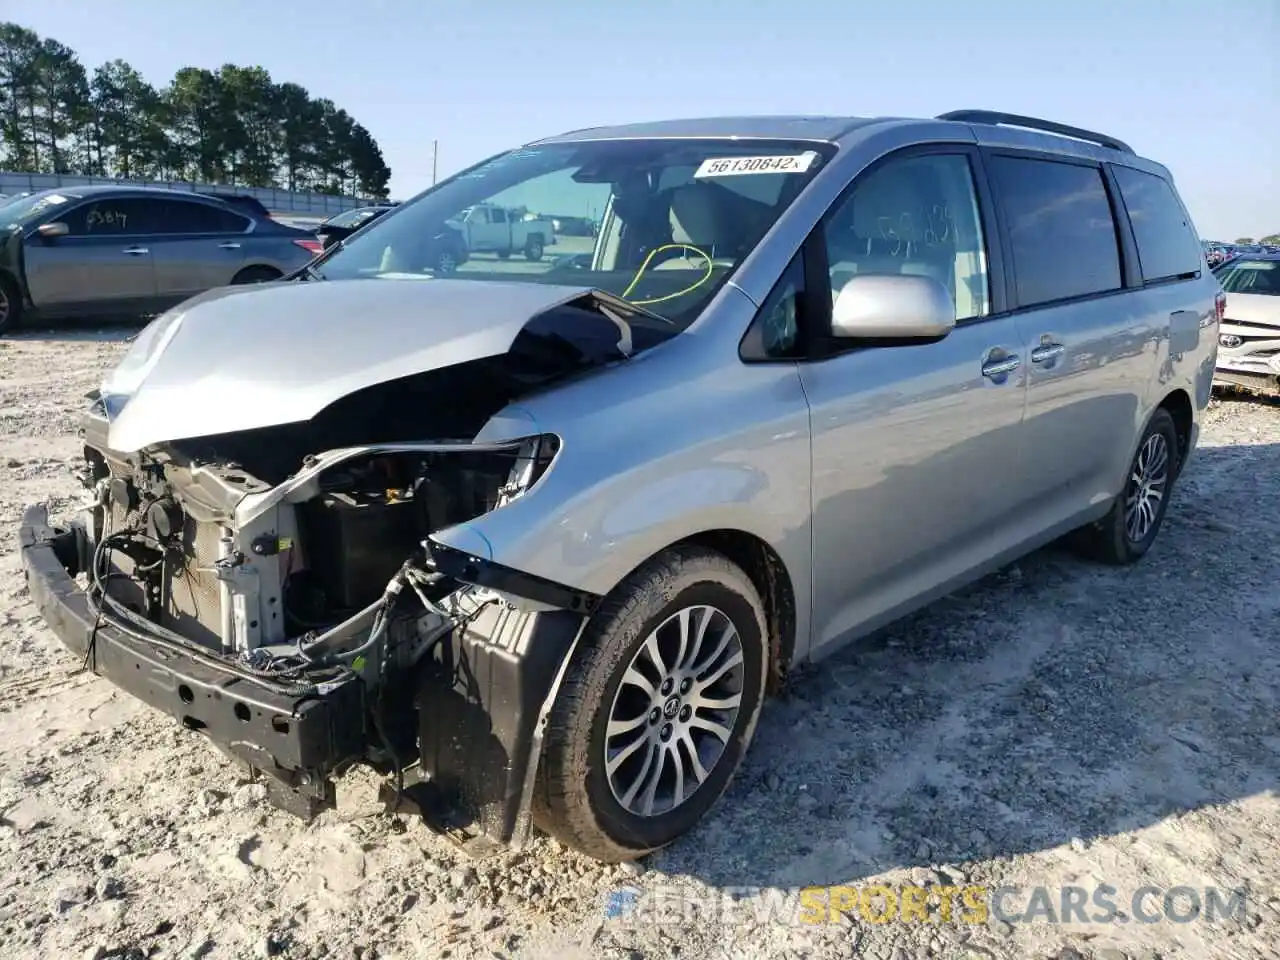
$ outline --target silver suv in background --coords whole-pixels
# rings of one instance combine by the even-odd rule
[[[277,279],[305,265],[322,247],[311,233],[273,221],[258,204],[228,202],[211,196],[162,188],[87,186],[43,191],[0,204],[0,332],[13,329],[24,315],[48,319],[110,314],[119,315],[154,313],[212,287]]]
[[[1209,398],[1224,298],[1166,169],[1113,138],[1033,118],[966,110],[933,119],[723,118],[576,131],[499,155],[446,180],[335,246],[288,283],[210,292],[155,320],[103,384],[85,419],[87,509],[67,527],[51,527],[42,505],[27,510],[20,539],[32,597],[60,639],[104,676],[222,744],[265,777],[273,800],[306,816],[333,803],[335,775],[358,760],[418,782],[422,810],[469,842],[520,842],[532,819],[561,840],[606,861],[638,857],[692,829],[726,788],[751,741],[764,698],[796,663],[823,658],[863,635],[1064,534],[1105,563],[1135,563],[1154,543]],[[561,237],[571,264],[476,253],[441,279],[436,238],[466,210],[493,203],[539,210],[554,201],[556,215],[599,218],[594,236]]]

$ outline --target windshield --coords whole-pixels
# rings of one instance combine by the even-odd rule
[[[1280,261],[1252,260],[1234,260],[1224,266],[1217,274],[1224,290],[1229,293],[1265,295],[1280,296]]]
[[[75,197],[60,193],[56,190],[48,190],[0,203],[0,227],[7,227],[25,223],[40,216],[55,207],[71,202]]]
[[[352,209],[338,214],[324,222],[323,226],[333,226],[341,228],[354,228],[365,222],[379,212],[379,208],[371,207]]]
[[[312,266],[311,275],[323,280],[370,278],[413,279],[447,276],[453,279],[553,283],[599,288],[661,315],[679,327],[688,326],[835,149],[827,145],[781,141],[620,140],[546,145],[518,149],[483,162],[392,211]]]

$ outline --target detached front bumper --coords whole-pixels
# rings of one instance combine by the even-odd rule
[[[334,790],[329,774],[363,755],[365,742],[363,691],[359,682],[348,682],[302,697],[252,682],[214,660],[162,646],[101,621],[74,577],[83,553],[83,531],[50,527],[46,507],[36,505],[25,510],[19,540],[24,573],[33,603],[62,644],[85,661],[88,668],[144,702],[175,717],[186,727],[200,732],[256,772],[265,774],[270,797],[278,805],[307,818],[334,804]]]

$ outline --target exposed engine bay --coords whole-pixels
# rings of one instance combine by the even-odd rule
[[[301,469],[289,482],[273,488],[234,463],[193,463],[175,449],[122,459],[87,446],[93,561],[87,569],[104,613],[178,643],[198,645],[213,653],[235,658],[253,674],[299,680],[347,663],[381,645],[380,658],[358,660],[376,683],[379,665],[410,666],[422,651],[392,649],[384,642],[390,620],[412,611],[448,622],[459,613],[438,605],[459,587],[434,569],[424,546],[428,534],[488,512],[529,486],[555,455],[555,438],[539,438],[473,451],[467,443],[371,446],[338,451]],[[245,521],[235,516],[244,495],[270,490],[264,505]],[[350,650],[341,649],[367,628],[371,636]]]
[[[238,755],[276,779],[277,803],[307,817],[333,804],[331,775],[350,762],[364,761],[396,776],[401,790],[405,769],[432,752],[431,772],[444,784],[451,770],[483,756],[486,742],[472,743],[470,713],[478,708],[493,724],[474,681],[474,659],[505,629],[535,632],[537,616],[510,619],[528,599],[492,588],[469,568],[474,558],[436,555],[428,534],[493,510],[525,492],[551,464],[559,447],[555,436],[542,436],[505,443],[384,444],[342,449],[307,459],[291,479],[272,487],[236,463],[192,461],[178,444],[127,457],[87,445],[85,480],[92,494],[82,515],[79,569],[88,578],[86,593],[98,625],[108,625],[149,645],[216,667],[236,689],[279,695],[295,706],[270,722],[284,732],[300,706],[323,698],[346,705],[325,724],[347,728],[348,755],[327,756],[314,768],[284,768],[258,736],[243,731]],[[522,777],[508,750],[501,750],[485,798],[456,777],[451,790],[470,793],[472,819],[494,805],[504,841],[509,838]],[[439,696],[414,715],[433,677]],[[231,709],[246,723],[255,709],[238,701]],[[192,712],[182,722],[199,730],[207,722]],[[461,676],[455,707],[442,702]],[[196,700],[188,685],[177,687],[182,702]],[[528,740],[529,711],[523,707],[521,738]],[[526,666],[508,663],[515,684]],[[565,653],[560,643],[542,673]],[[92,635],[85,659],[94,657]]]
[[[670,336],[660,325],[593,294],[546,288],[546,307],[490,341],[507,349],[388,379],[370,376],[362,387],[339,395],[308,418],[153,442],[127,453],[112,441],[119,413],[136,408],[136,397],[100,390],[84,422],[86,507],[68,529],[43,528],[37,514],[31,538],[49,544],[63,573],[82,576],[81,599],[64,594],[58,602],[87,604],[79,626],[59,607],[73,650],[82,642],[86,664],[199,730],[267,780],[276,803],[307,817],[334,803],[333,775],[364,761],[397,778],[397,799],[411,768],[463,807],[484,837],[512,843],[527,818],[531,771],[536,767],[538,711],[548,709],[556,677],[596,598],[433,543],[430,535],[490,512],[525,494],[553,467],[561,440],[543,432],[487,442],[483,428],[522,394],[626,359]],[[215,423],[223,410],[203,408],[185,420],[154,399],[134,427],[156,434],[168,423]],[[153,381],[164,381],[169,357],[143,353]],[[225,418],[244,423],[244,411],[228,404]]]

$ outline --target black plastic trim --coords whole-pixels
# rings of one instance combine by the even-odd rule
[[[1126,289],[1141,289],[1144,285],[1135,236],[1129,214],[1111,165],[1104,163],[1100,167],[1108,197],[1113,219],[1117,232],[1117,239],[1120,252],[1122,272],[1122,283]]]
[[[438,571],[459,582],[488,588],[575,613],[590,614],[603,599],[598,595],[513,569],[448,546],[429,538],[425,544],[430,559]]]
[[[534,782],[540,758],[549,704],[553,702],[566,664],[587,621],[584,615],[567,611],[527,612],[496,603],[483,607],[476,616],[445,637],[419,669],[416,685],[420,762],[427,781],[418,788],[419,804],[430,823],[471,848],[501,843],[520,848],[529,836]]]

